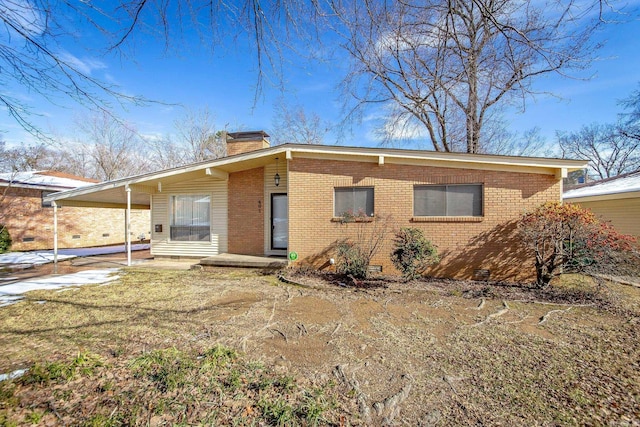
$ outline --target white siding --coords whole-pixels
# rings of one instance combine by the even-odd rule
[[[162,193],[152,194],[152,230],[151,255],[158,256],[207,257],[227,252],[228,226],[228,212],[227,181],[208,178],[163,186]],[[170,196],[182,194],[209,194],[211,198],[211,242],[173,242],[169,240],[169,227],[170,223],[169,200]],[[155,233],[156,224],[162,224],[162,233]]]
[[[265,175],[265,196],[264,194],[265,206],[264,243],[265,255],[286,255],[287,251],[271,250],[271,194],[276,193],[281,193],[288,194],[288,188],[287,160],[283,158],[279,160],[277,170],[275,162],[264,167]],[[280,176],[280,183],[278,187],[275,186],[274,175],[275,177],[276,171]]]

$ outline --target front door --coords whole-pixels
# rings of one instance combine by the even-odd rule
[[[271,194],[271,250],[287,250],[288,246],[288,198],[287,194]]]

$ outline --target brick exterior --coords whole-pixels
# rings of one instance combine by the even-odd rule
[[[244,153],[254,151],[265,148],[268,148],[270,145],[267,140],[262,139],[258,140],[247,140],[231,141],[227,141],[227,156],[230,156]]]
[[[53,208],[43,208],[41,204],[42,190],[12,187],[0,187],[0,222],[7,226],[13,242],[11,250],[19,251],[53,249]],[[123,243],[125,239],[125,209],[63,207],[58,209],[58,243],[60,248],[69,248],[98,246]],[[142,232],[149,239],[150,226],[149,210],[132,210],[132,240],[136,241]]]
[[[264,168],[258,168],[230,174],[228,182],[228,248],[230,253],[250,255],[264,255],[264,211],[265,207],[264,194]]]
[[[403,227],[419,227],[437,246],[442,261],[427,273],[435,276],[468,279],[473,278],[477,269],[489,269],[493,280],[531,280],[535,274],[532,263],[515,235],[515,221],[524,212],[550,200],[561,200],[561,182],[553,176],[527,173],[462,169],[439,167],[386,164],[381,166],[373,163],[303,159],[295,158],[289,162],[289,251],[297,251],[301,262],[326,267],[328,259],[335,256],[334,244],[363,227],[365,231],[374,227],[373,223],[342,224],[333,220],[334,187],[349,186],[373,186],[376,218],[388,217],[394,230]],[[426,221],[413,219],[413,186],[419,184],[458,184],[479,183],[484,185],[484,215],[481,219],[453,218]],[[390,237],[371,264],[383,266],[383,273],[395,272],[390,260],[391,241]]]

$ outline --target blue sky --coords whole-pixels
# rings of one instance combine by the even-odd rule
[[[184,43],[178,43],[175,49],[165,52],[163,40],[152,38],[137,38],[134,53],[124,57],[113,55],[102,56],[92,50],[90,31],[79,26],[80,43],[63,46],[81,62],[93,76],[118,85],[120,90],[164,102],[146,107],[131,107],[119,112],[125,120],[134,124],[140,133],[146,135],[159,135],[173,132],[173,121],[185,114],[185,107],[196,110],[208,107],[218,127],[230,130],[272,130],[275,104],[282,98],[288,105],[302,105],[308,113],[315,113],[330,122],[340,121],[341,94],[337,88],[346,66],[344,58],[322,63],[309,61],[295,56],[286,56],[283,64],[286,92],[271,85],[268,80],[263,81],[262,90],[256,99],[257,70],[254,53],[245,39],[227,39],[211,52],[210,47],[201,45],[194,34],[185,34]],[[616,102],[640,87],[640,23],[635,12],[636,19],[627,18],[627,22],[607,25],[599,36],[608,42],[598,54],[600,59],[581,75],[594,77],[585,81],[546,77],[536,81],[533,86],[541,92],[552,92],[559,97],[540,95],[528,102],[525,113],[508,110],[505,116],[512,130],[522,131],[538,125],[549,142],[553,142],[555,130],[571,131],[595,121],[613,121],[621,110]],[[74,136],[73,119],[88,113],[65,98],[56,98],[57,106],[18,86],[8,89],[24,98],[41,116],[34,118],[44,131],[68,137]],[[0,113],[0,129],[3,139],[10,144],[34,142],[33,137],[24,131],[9,117]],[[353,133],[340,142],[346,145],[376,146],[379,142],[373,136],[372,123],[365,120],[354,127]],[[335,135],[329,135],[325,142],[331,144],[336,142]]]

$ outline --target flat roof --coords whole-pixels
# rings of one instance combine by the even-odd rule
[[[634,172],[582,185],[564,192],[563,197],[564,200],[591,197],[621,195],[625,193],[636,192],[640,192],[640,170]]]

